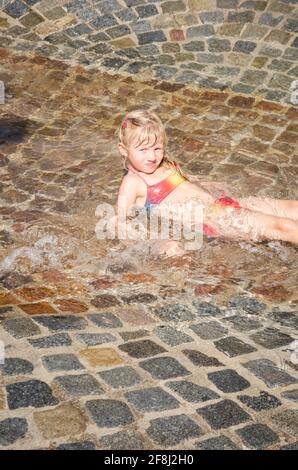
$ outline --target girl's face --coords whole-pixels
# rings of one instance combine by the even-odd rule
[[[126,148],[126,156],[129,164],[135,169],[142,172],[147,173],[153,173],[159,166],[163,158],[164,154],[164,145],[161,138],[154,143],[155,138],[148,143],[144,143],[136,147],[132,144],[129,148]]]

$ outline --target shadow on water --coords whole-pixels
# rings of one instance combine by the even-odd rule
[[[17,117],[11,117],[7,116],[0,119],[0,145],[9,144],[18,144],[24,141],[25,137],[30,134],[30,129],[32,128],[33,122],[29,120],[25,120],[21,118]]]

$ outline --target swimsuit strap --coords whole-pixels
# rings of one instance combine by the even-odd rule
[[[130,171],[140,177],[146,185],[148,187],[159,185],[161,183],[170,176],[176,172],[177,172],[176,168],[177,167],[173,168],[172,173],[166,177],[162,180],[158,182],[151,185],[147,183],[147,181],[137,172],[131,168],[128,169],[128,171]]]

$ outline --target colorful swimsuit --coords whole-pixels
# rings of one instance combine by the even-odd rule
[[[131,168],[128,170],[139,176],[146,185],[147,187],[147,195],[145,203],[145,208],[150,210],[155,205],[159,204],[177,187],[182,183],[186,181],[189,181],[187,177],[180,174],[178,170],[179,166],[177,163],[173,162],[174,169],[170,175],[161,181],[155,184],[149,185],[143,177],[138,173]],[[237,208],[241,207],[238,201],[229,197],[225,196],[217,199],[214,202],[215,205],[224,206],[231,206]],[[214,228],[207,224],[203,224],[203,231],[207,236],[211,237],[218,236],[217,232]]]

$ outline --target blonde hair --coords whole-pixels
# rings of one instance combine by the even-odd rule
[[[161,164],[162,165],[169,167],[175,166],[177,170],[181,175],[185,176],[179,166],[177,167],[174,161],[169,158],[167,152],[167,148],[168,140],[165,129],[161,120],[155,112],[147,109],[137,109],[127,113],[124,119],[122,120],[119,131],[119,140],[125,147],[129,147],[133,142],[137,147],[144,143],[148,144],[153,135],[155,138],[154,144],[161,138],[164,145],[164,155]],[[124,162],[124,169],[127,170],[126,163],[126,159]]]

